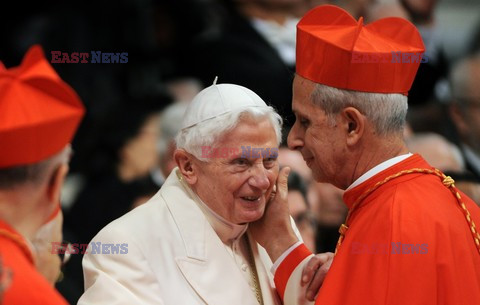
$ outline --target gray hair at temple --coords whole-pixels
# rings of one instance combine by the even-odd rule
[[[320,107],[325,111],[331,125],[335,124],[335,115],[345,108],[350,106],[357,109],[368,118],[373,125],[378,135],[388,135],[402,133],[406,123],[406,116],[408,108],[407,97],[401,94],[393,93],[386,94],[380,93],[371,93],[347,90],[339,89],[321,84],[316,84],[311,97],[314,104]]]
[[[277,141],[277,145],[280,145],[282,137],[282,125],[283,121],[279,114],[270,106],[265,107],[250,107],[237,109],[230,112],[197,124],[191,127],[187,128],[181,130],[176,137],[176,142],[177,148],[183,149],[194,156],[198,159],[207,162],[211,159],[201,157],[203,146],[215,147],[215,143],[226,133],[234,129],[242,120],[251,119],[258,122],[267,117],[275,131]]]
[[[175,102],[163,110],[160,118],[160,122],[161,136],[159,140],[157,145],[161,160],[168,151],[168,147],[171,141],[173,141],[180,130],[181,130],[182,118],[187,108],[188,103],[182,102]]]
[[[0,168],[0,190],[12,189],[27,184],[36,185],[43,181],[55,170],[62,164],[68,164],[72,151],[71,145],[69,144],[59,152],[49,158],[32,164],[15,166],[6,168]]]

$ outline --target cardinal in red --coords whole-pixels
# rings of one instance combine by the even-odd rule
[[[403,140],[403,132],[407,110],[407,95],[423,57],[425,49],[418,30],[409,22],[400,18],[386,18],[364,26],[362,18],[356,22],[345,10],[327,4],[311,10],[299,22],[297,28],[297,73],[294,80],[292,109],[297,119],[288,136],[288,146],[301,152],[316,181],[330,183],[345,190],[344,201],[349,210],[346,221],[339,230],[341,234],[333,262],[316,297],[315,305],[429,305],[444,304],[465,305],[480,304],[480,211],[474,202],[456,188],[453,180],[431,166],[419,155],[410,153]],[[287,183],[278,182],[277,194],[267,207],[265,217],[255,225],[255,237],[265,248],[274,262],[275,283],[284,304],[308,304],[301,282],[302,271],[313,255],[296,239],[288,225],[288,212],[285,196]]]
[[[48,281],[35,268],[36,252],[31,242],[36,235],[38,229],[56,216],[60,210],[59,204],[60,190],[68,170],[68,163],[70,152],[70,143],[84,113],[84,108],[74,90],[63,82],[48,62],[39,46],[35,46],[30,49],[19,67],[7,69],[0,63],[0,303],[4,305],[31,304],[51,304],[58,305],[67,303]]]

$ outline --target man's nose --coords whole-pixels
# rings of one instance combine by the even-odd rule
[[[297,124],[296,122],[291,129],[288,135],[287,142],[289,149],[294,150],[299,150],[304,146],[304,142],[303,139],[298,131]]]
[[[266,190],[270,186],[270,182],[268,178],[266,170],[263,164],[259,164],[253,167],[252,170],[252,174],[248,181],[250,185],[255,187],[259,189]]]

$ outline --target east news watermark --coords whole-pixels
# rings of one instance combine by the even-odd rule
[[[428,254],[428,243],[417,244],[403,243],[399,242],[385,243],[370,243],[352,242],[350,252],[355,255],[365,254],[372,255],[386,255],[390,254],[397,255],[414,255],[418,254],[421,255]]]
[[[423,52],[409,52],[393,51],[390,53],[386,53],[382,54],[378,53],[371,53],[353,52],[351,62],[354,63],[427,63],[429,60],[428,56]]]
[[[51,252],[53,254],[94,254],[128,254],[128,243],[113,243],[91,242],[88,244],[72,243],[52,242],[51,245],[52,245]]]
[[[268,158],[277,159],[280,150],[276,147],[271,148],[261,147],[242,146],[240,147],[223,147],[201,146],[201,157],[209,159],[214,158],[228,158],[232,157],[249,159],[250,158]]]
[[[128,52],[105,52],[101,51],[79,52],[73,52],[51,51],[51,63],[57,64],[60,63],[79,63],[84,64],[88,63],[95,64],[123,64],[128,63]]]

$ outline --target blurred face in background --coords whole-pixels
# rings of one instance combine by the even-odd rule
[[[316,247],[315,243],[316,237],[316,225],[317,223],[315,214],[311,211],[308,205],[307,201],[302,192],[298,190],[294,190],[290,189],[287,195],[287,200],[289,207],[290,214],[294,220],[297,227],[299,231],[304,243],[307,247],[312,252],[316,251]]]
[[[461,95],[462,96],[453,97],[458,100],[452,108],[452,118],[463,142],[469,145],[476,153],[480,155],[480,86],[478,85],[480,82],[480,56],[474,61],[470,62],[470,66],[464,81],[467,83]]]
[[[287,199],[289,206],[290,215],[295,219],[298,215],[308,210],[308,206],[306,201],[303,195],[300,191],[296,190],[289,190],[288,192]]]
[[[160,135],[159,130],[160,117],[159,114],[153,114],[146,119],[143,125],[139,130],[137,136],[129,140],[121,150],[120,174],[126,181],[147,175],[153,168],[157,166],[158,162],[157,142]],[[122,170],[127,174],[122,175]]]
[[[286,166],[290,167],[293,171],[297,172],[305,181],[308,185],[312,180],[312,172],[303,159],[302,155],[299,151],[290,149],[285,147],[279,148],[279,154],[278,159],[280,166]]]
[[[439,0],[402,0],[406,5],[407,6],[416,13],[422,15],[429,15],[434,12],[433,11],[438,1]]]
[[[435,8],[437,4],[438,0],[399,0],[403,5],[403,6],[408,12],[411,20],[417,25],[429,25],[433,20]]]
[[[312,183],[308,191],[308,199],[315,214],[319,225],[328,226],[338,226],[344,222],[347,212],[347,208],[343,201],[343,195],[344,191],[328,183]]]
[[[311,252],[316,252],[316,226],[317,222],[316,221],[315,216],[310,210],[306,210],[298,215],[294,219],[297,227],[300,233],[304,243]]]

